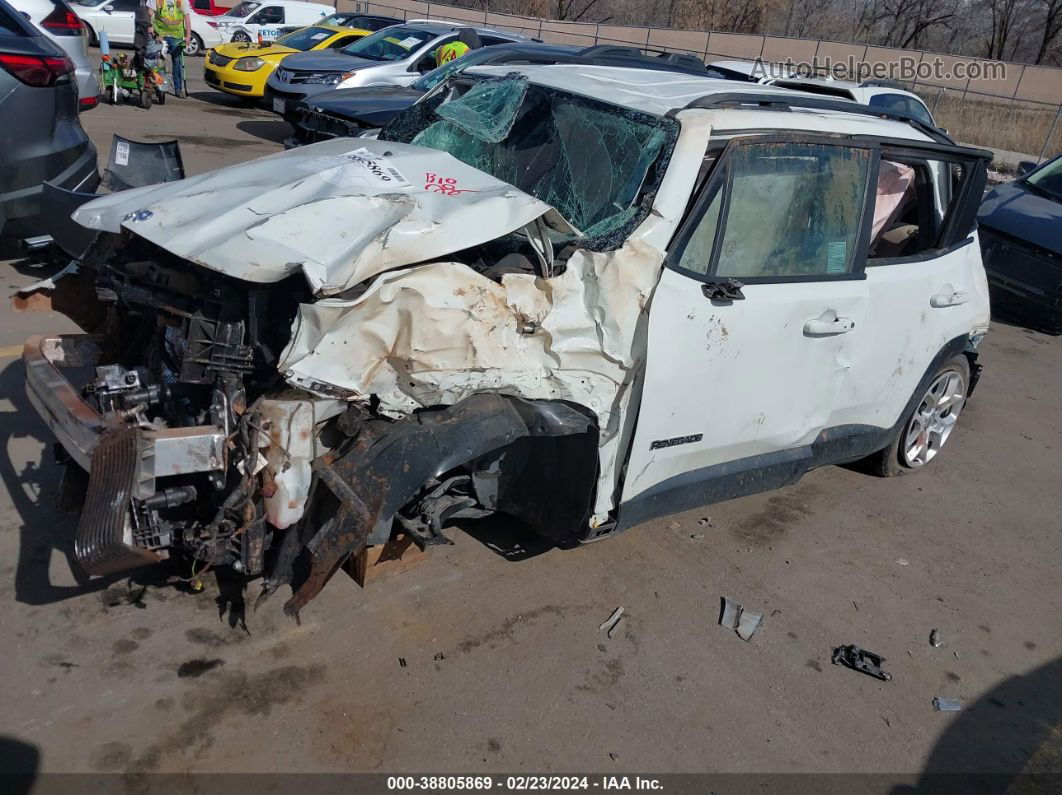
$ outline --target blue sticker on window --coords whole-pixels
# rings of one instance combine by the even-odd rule
[[[828,242],[827,247],[827,263],[826,272],[829,274],[844,273],[846,271],[847,257],[847,241],[836,241]]]

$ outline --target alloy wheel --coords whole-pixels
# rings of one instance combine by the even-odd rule
[[[905,464],[912,468],[922,467],[934,458],[951,434],[965,401],[966,387],[963,375],[955,370],[947,370],[936,377],[920,402],[906,429],[904,437],[903,455]]]

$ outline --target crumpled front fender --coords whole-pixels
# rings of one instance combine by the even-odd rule
[[[596,472],[596,449],[598,433],[595,418],[582,407],[558,401],[533,401],[497,394],[476,394],[450,407],[420,412],[393,423],[376,420],[365,425],[351,450],[334,460],[325,455],[314,462],[315,482],[306,515],[298,533],[289,534],[282,548],[275,578],[266,585],[268,592],[293,579],[295,558],[304,553],[309,559],[309,570],[284,609],[294,616],[311,600],[347,558],[362,551],[374,527],[390,525],[395,514],[428,482],[462,465],[529,437],[584,437],[588,455],[582,457],[582,472],[557,471],[557,477],[568,484],[565,490],[582,497],[580,501],[569,501],[565,516],[554,514],[555,531],[574,533],[588,517]],[[556,499],[555,493],[538,494],[538,498]],[[529,489],[543,483],[540,478]]]

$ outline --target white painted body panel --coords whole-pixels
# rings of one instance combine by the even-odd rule
[[[106,32],[109,43],[132,45],[134,37],[134,11],[115,11],[109,12],[102,10],[109,4],[105,2],[99,6],[91,7],[82,6],[77,4],[70,4],[73,11],[82,19],[88,23],[98,36],[102,32]]]
[[[303,27],[312,25],[327,16],[336,12],[336,8],[315,3],[289,2],[282,0],[270,0],[245,17],[232,17],[227,14],[211,17],[224,42],[231,41],[233,35],[239,31],[247,34],[251,41],[257,41],[259,36],[265,41],[271,41],[276,39],[281,29],[297,26]],[[273,24],[260,24],[254,20],[262,9],[277,6],[284,7],[284,21]]]
[[[616,506],[617,487],[630,450],[623,500],[691,469],[809,444],[823,428],[848,423],[891,425],[914,385],[888,381],[904,350],[916,349],[907,378],[945,342],[987,320],[987,294],[976,246],[948,254],[948,262],[883,267],[865,279],[746,286],[746,301],[716,307],[701,294],[699,283],[661,266],[688,204],[714,122],[726,129],[773,128],[838,132],[887,135],[925,141],[924,135],[899,123],[835,113],[729,110],[680,112],[682,129],[650,213],[620,248],[609,252],[575,251],[562,274],[548,278],[513,273],[496,282],[445,256],[540,223],[574,232],[551,206],[444,153],[386,141],[337,139],[173,183],[103,197],[80,208],[73,218],[91,229],[133,232],[188,260],[248,282],[271,283],[301,272],[319,300],[301,306],[278,368],[289,383],[316,397],[361,401],[374,397],[382,414],[399,417],[424,407],[452,404],[478,392],[573,401],[594,411],[601,429],[599,477],[591,524],[600,524]],[[625,71],[638,78],[622,94],[651,112],[706,89],[732,90],[725,82],[657,74],[654,87],[644,83],[650,71],[576,67],[520,67],[542,85],[576,83],[571,90],[608,99]],[[803,324],[832,312],[855,323],[847,334],[808,337]],[[367,178],[363,165],[336,161],[357,149],[400,175],[398,183]],[[968,306],[929,310],[929,297],[949,288],[975,297]],[[703,442],[650,452],[650,441],[703,432]],[[286,494],[297,502],[306,484],[304,465],[292,466]],[[455,178],[458,191],[449,195],[429,189],[428,172]],[[295,514],[276,506],[276,520],[290,522]],[[358,284],[365,290],[341,295]]]
[[[182,180],[104,196],[77,209],[73,219],[90,228],[116,232],[123,227],[178,255],[218,272],[252,282],[273,283],[301,270],[317,295],[333,295],[386,270],[431,259],[497,238],[544,217],[559,228],[571,230],[549,205],[446,154],[417,146],[361,139],[336,139]],[[454,180],[459,194],[444,193],[426,179],[429,173]]]
[[[649,348],[637,428],[631,450],[623,494],[623,502],[674,476],[705,467],[809,444],[833,420],[833,407],[854,381],[849,365],[854,337],[863,333],[867,299],[866,284],[861,280],[803,283],[746,285],[743,290],[746,299],[722,305],[704,298],[699,282],[668,268],[661,278],[650,309]],[[804,324],[832,312],[855,323],[853,331],[833,336],[812,337],[804,333]],[[702,434],[698,441],[651,449],[652,442]]]

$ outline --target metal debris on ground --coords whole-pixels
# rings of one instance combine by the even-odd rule
[[[599,630],[606,630],[607,637],[611,638],[612,632],[621,619],[625,609],[621,606],[616,608],[609,618],[599,626]]]
[[[740,637],[747,642],[763,624],[764,613],[746,610],[739,604],[724,597],[722,601],[722,611],[719,623],[725,628],[735,630]]]
[[[962,707],[961,701],[957,699],[951,699],[947,698],[935,697],[933,700],[933,706],[936,711],[945,712],[954,712],[961,711]]]
[[[941,637],[938,629],[933,629],[930,634],[929,639],[929,644],[935,648],[939,648],[943,645],[943,641]]]
[[[398,660],[400,667],[404,668],[407,667],[407,662],[404,657],[403,659],[401,656]]]
[[[701,540],[705,537],[703,533],[693,533],[695,534],[691,534],[690,538],[694,540]]]
[[[909,565],[909,561],[907,559],[903,558],[898,558],[897,560],[896,558],[896,563],[901,566],[907,566]]]
[[[698,520],[698,525],[704,527],[714,527],[712,520],[708,517],[704,517]]]
[[[884,657],[854,645],[850,645],[837,647],[833,652],[831,660],[833,664],[848,667],[887,682],[892,679],[892,675],[881,668],[881,664],[885,661]]]

